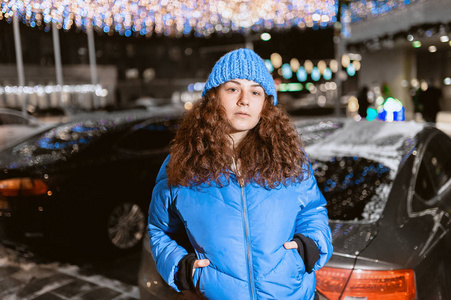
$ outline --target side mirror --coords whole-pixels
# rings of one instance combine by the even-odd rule
[[[451,178],[439,189],[438,193],[439,201],[439,208],[449,213],[451,213]]]

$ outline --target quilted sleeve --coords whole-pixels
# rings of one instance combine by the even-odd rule
[[[158,272],[167,283],[177,291],[179,290],[174,282],[178,263],[188,253],[184,248],[177,244],[175,240],[171,239],[171,235],[183,230],[183,225],[180,219],[174,212],[172,208],[172,197],[171,190],[167,185],[167,181],[165,178],[161,179],[162,172],[165,173],[163,169],[167,164],[163,164],[162,169],[157,179],[157,183],[154,188],[149,210],[148,231],[150,238],[150,244]]]
[[[330,258],[333,251],[331,230],[328,224],[328,215],[326,207],[325,208],[327,202],[319,189],[310,164],[309,172],[305,174],[304,179],[299,186],[299,200],[301,203],[300,209],[297,215],[295,233],[300,233],[314,241],[318,248],[320,256],[312,270],[315,271],[323,267]]]

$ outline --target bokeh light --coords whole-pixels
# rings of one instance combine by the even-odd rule
[[[249,29],[256,31],[263,31],[264,29],[297,27],[323,28],[336,22],[337,1],[333,0],[283,0],[267,1],[263,0],[247,1],[202,0],[178,1],[144,0],[136,1],[122,0],[79,1],[35,0],[6,0],[1,2],[0,19],[11,19],[15,9],[22,22],[31,26],[42,26],[49,31],[51,22],[57,23],[59,27],[67,30],[74,26],[84,29],[93,25],[97,30],[107,33],[115,31],[124,36],[141,35],[150,36],[154,34],[172,36],[183,36],[193,32],[197,36],[208,36],[215,32],[221,33],[236,32],[243,33]]]

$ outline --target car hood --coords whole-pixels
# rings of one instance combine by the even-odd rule
[[[27,169],[31,167],[43,168],[42,166],[64,161],[88,147],[110,133],[143,121],[159,117],[176,115],[170,113],[158,115],[154,113],[130,110],[131,111],[108,113],[102,112],[98,112],[76,116],[70,121],[62,123],[50,125],[44,127],[34,134],[0,151],[0,169],[14,170]]]
[[[362,223],[346,222],[330,221],[329,225],[331,229],[334,249],[334,253],[340,253],[346,255],[357,255],[360,253],[370,244],[377,234],[378,231],[378,227],[376,223]]]

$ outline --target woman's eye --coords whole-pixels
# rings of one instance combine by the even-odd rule
[[[253,91],[253,94],[257,96],[263,95],[262,94],[262,92],[258,91]]]

